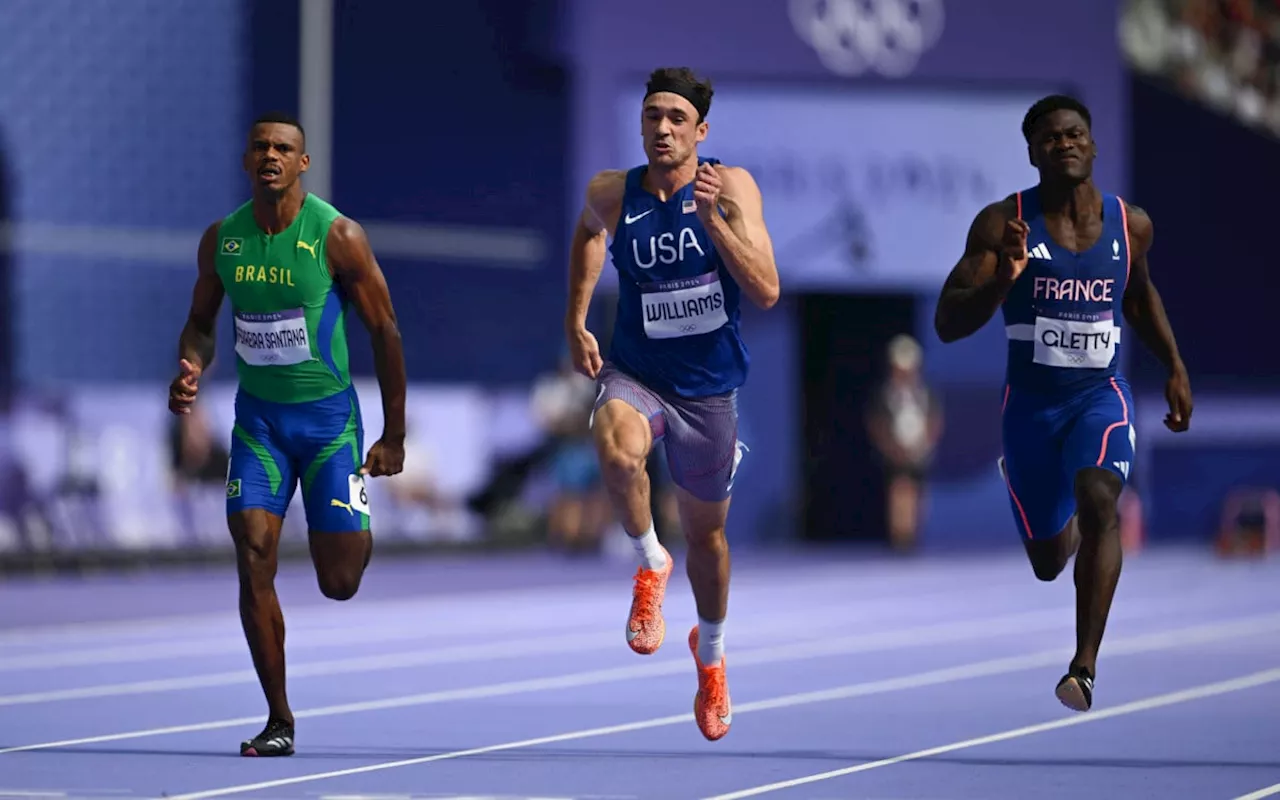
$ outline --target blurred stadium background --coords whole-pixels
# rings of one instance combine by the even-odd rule
[[[1019,547],[997,468],[1004,337],[995,322],[970,341],[943,348],[932,334],[933,303],[978,207],[1035,181],[1018,128],[1027,106],[1045,92],[1073,92],[1093,108],[1100,185],[1149,210],[1157,226],[1152,265],[1191,372],[1197,404],[1191,433],[1176,438],[1162,427],[1164,374],[1143,350],[1126,349],[1137,402],[1139,455],[1125,516],[1129,547],[1177,542],[1211,549],[1225,528],[1266,531],[1280,474],[1280,350],[1267,345],[1273,311],[1270,177],[1280,172],[1280,3],[1266,0],[1077,0],[1070,4],[929,0],[884,4],[829,0],[658,0],[632,5],[583,0],[477,0],[471,3],[225,0],[6,0],[0,8],[0,397],[0,562],[12,570],[230,557],[221,505],[235,381],[225,308],[218,362],[203,391],[199,413],[180,425],[165,409],[191,290],[199,232],[248,196],[238,159],[251,118],[273,108],[301,115],[314,161],[306,185],[367,226],[400,314],[410,378],[406,473],[370,487],[381,550],[549,545],[611,553],[620,535],[603,508],[582,434],[592,391],[561,370],[567,241],[589,174],[640,162],[637,109],[645,76],[654,66],[689,65],[715,80],[707,154],[749,167],[762,185],[785,291],[774,311],[744,313],[753,371],[741,399],[743,437],[751,449],[739,475],[729,534],[735,548],[831,543],[1000,551]],[[896,436],[931,453],[919,525],[896,521],[880,454]],[[919,343],[919,378],[936,401],[881,402],[892,340],[904,334]],[[371,442],[382,429],[368,338],[356,326],[351,350]],[[608,264],[591,323],[603,342],[612,318]],[[660,491],[655,502],[667,540],[679,538]],[[305,552],[301,513],[291,515],[287,538]],[[898,362],[911,372],[912,348],[898,344]]]

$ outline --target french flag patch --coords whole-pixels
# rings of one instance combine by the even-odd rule
[[[682,212],[686,214],[695,212],[697,208],[696,200],[685,200],[682,204]]]

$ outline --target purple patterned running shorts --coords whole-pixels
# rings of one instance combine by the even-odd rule
[[[685,398],[659,394],[606,362],[598,377],[598,393],[593,412],[610,400],[618,399],[637,409],[649,422],[654,442],[664,441],[668,465],[674,482],[697,498],[709,502],[722,501],[730,496],[735,475],[743,454],[748,448],[738,440],[737,392],[701,398]]]

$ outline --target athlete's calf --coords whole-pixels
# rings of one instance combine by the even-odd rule
[[[228,515],[228,521],[236,552],[239,583],[239,609],[242,625],[255,669],[268,704],[270,719],[293,723],[293,717],[288,703],[285,685],[284,620],[274,585],[278,564],[278,546],[283,518],[259,508],[250,508]]]
[[[1077,596],[1077,651],[1072,664],[1086,669],[1095,676],[1098,652],[1121,571],[1123,555],[1119,531],[1118,506],[1123,484],[1119,476],[1105,469],[1089,467],[1076,472],[1075,487],[1078,523],[1081,540],[1074,573]]]

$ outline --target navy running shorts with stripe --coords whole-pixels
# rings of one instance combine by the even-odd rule
[[[1087,467],[1106,469],[1127,483],[1135,457],[1134,405],[1130,387],[1124,379],[1116,377],[1067,397],[1040,395],[1006,387],[1002,416],[1002,468],[1016,525],[1024,539],[1048,539],[1063,531],[1076,510],[1074,480],[1078,471]]]
[[[358,399],[353,387],[326,398],[304,403],[272,403],[250,395],[241,389],[237,395],[227,483],[226,512],[230,515],[249,508],[261,508],[283,518],[299,483],[301,487],[308,527],[311,531],[338,532],[369,530],[370,510],[364,480],[358,471],[363,462],[363,431]]]

